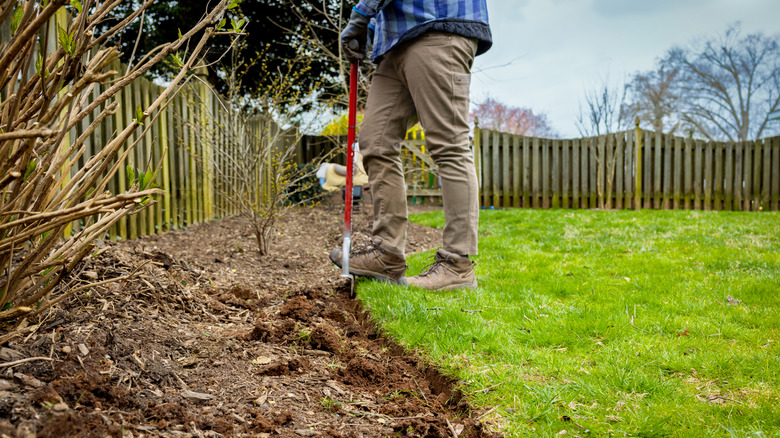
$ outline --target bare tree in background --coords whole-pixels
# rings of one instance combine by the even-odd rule
[[[585,92],[585,108],[581,102],[576,126],[586,142],[597,165],[597,191],[599,208],[609,208],[611,204],[611,197],[617,160],[616,149],[617,145],[614,136],[608,135],[625,129],[623,124],[626,118],[622,112],[625,108],[626,88],[622,86],[622,91],[618,88],[610,86],[608,77],[596,88]]]
[[[759,138],[767,132],[768,113],[780,108],[780,49],[777,36],[768,37],[760,33],[742,36],[739,24],[734,24],[721,35],[694,45],[687,49],[675,48],[669,51],[663,62],[680,71],[680,79],[685,95],[685,105],[682,111],[682,119],[697,131],[709,139],[727,139],[733,141],[742,141]]]
[[[580,134],[584,137],[592,137],[617,132],[624,129],[626,117],[623,112],[625,108],[626,92],[624,87],[622,92],[617,88],[609,85],[609,79],[604,79],[598,87],[585,91],[584,100],[585,107],[581,101],[576,125]]]
[[[682,96],[679,69],[660,62],[655,70],[636,73],[627,85],[627,101],[622,111],[623,125],[628,126],[638,117],[641,124],[651,127],[655,132],[673,134],[681,127],[680,110]]]
[[[556,134],[550,125],[546,114],[542,113],[535,114],[530,108],[516,107],[508,106],[493,98],[489,97],[481,102],[476,103],[476,107],[470,114],[470,118],[479,120],[480,127],[519,135],[541,137],[554,138]]]

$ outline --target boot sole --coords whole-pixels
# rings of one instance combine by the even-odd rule
[[[420,285],[411,284],[407,283],[405,279],[399,280],[399,284],[402,284],[420,288],[421,289],[432,291],[450,291],[464,289],[468,289],[473,290],[477,289],[477,283],[465,283],[453,284],[445,286],[439,288],[431,289],[426,288]],[[403,281],[403,283],[400,282]]]
[[[406,283],[404,278],[397,280],[387,276],[371,271],[367,271],[356,269],[350,267],[349,273],[355,276],[372,278],[379,281],[399,285],[405,285]],[[342,268],[340,253],[339,249],[333,249],[329,255],[330,261],[340,268]]]
[[[472,283],[465,283],[463,284],[451,285],[443,287],[444,288],[434,289],[437,291],[448,291],[464,289],[468,289],[473,290],[477,289],[477,285]]]

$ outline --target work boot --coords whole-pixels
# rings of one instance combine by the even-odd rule
[[[473,262],[466,256],[461,256],[447,251],[443,249],[439,249],[436,254],[434,263],[427,268],[423,273],[413,277],[406,277],[402,280],[407,284],[429,290],[437,290],[476,289],[477,283],[473,267]]]
[[[349,271],[352,275],[359,276],[370,277],[383,281],[397,284],[404,276],[407,266],[403,257],[388,252],[381,247],[382,239],[378,237],[374,237],[373,241],[364,247],[352,249],[350,253],[349,266]],[[330,254],[330,260],[339,267],[342,268],[342,249],[336,248]]]

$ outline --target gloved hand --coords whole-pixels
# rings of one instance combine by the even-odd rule
[[[366,50],[368,34],[368,26],[371,18],[353,8],[349,21],[341,34],[341,41],[342,49],[346,57],[349,62],[362,61],[366,56]],[[350,48],[350,41],[357,41],[357,49],[354,42]]]

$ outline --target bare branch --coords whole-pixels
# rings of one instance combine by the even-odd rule
[[[698,45],[692,45],[687,49],[675,49],[670,51],[662,62],[680,70],[681,74],[679,81],[684,98],[679,109],[683,120],[701,134],[714,139],[728,138],[743,141],[765,135],[768,114],[776,105],[780,87],[777,78],[780,73],[780,46],[777,36],[767,37],[760,33],[742,36],[738,25],[732,25],[721,35]]]

